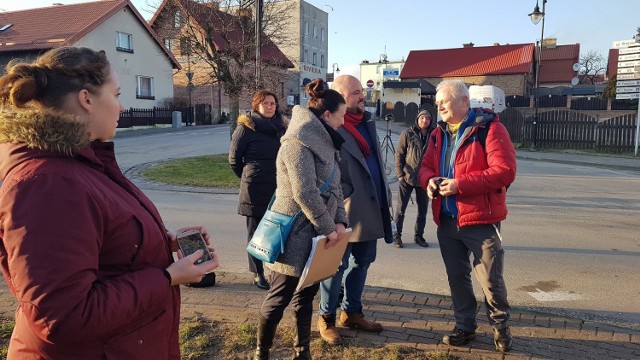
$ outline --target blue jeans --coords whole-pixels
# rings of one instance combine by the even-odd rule
[[[369,265],[373,263],[376,257],[376,250],[377,240],[361,242],[348,244],[340,266],[337,273],[333,277],[323,281],[320,285],[320,315],[331,314],[335,316],[337,308],[338,297],[341,285],[344,284],[344,297],[342,303],[342,310],[352,313],[362,313],[362,303],[361,301]]]

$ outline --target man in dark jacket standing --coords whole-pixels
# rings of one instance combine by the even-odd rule
[[[345,98],[348,110],[344,117],[344,125],[337,130],[345,141],[340,151],[340,162],[341,182],[349,224],[353,230],[339,269],[335,276],[322,282],[320,286],[320,315],[317,325],[323,340],[331,344],[341,344],[341,338],[335,325],[371,332],[380,332],[383,328],[380,323],[366,319],[362,311],[362,296],[369,266],[375,261],[377,240],[384,237],[387,242],[392,243],[391,218],[389,207],[391,196],[384,170],[376,128],[370,114],[364,110],[364,95],[360,80],[347,74],[336,78],[331,87]],[[344,294],[340,318],[336,319],[340,287],[344,281]]]
[[[393,242],[396,247],[403,248],[402,234],[405,212],[412,192],[415,190],[418,209],[417,219],[415,225],[414,239],[415,243],[422,247],[427,247],[429,246],[423,236],[426,222],[428,199],[425,189],[420,186],[418,176],[419,167],[426,149],[428,136],[433,129],[432,125],[433,123],[431,113],[427,110],[421,110],[416,117],[416,125],[407,129],[401,133],[397,149],[395,153],[395,170],[398,181],[399,188],[397,204],[395,209],[394,218],[396,225],[396,231],[393,236]]]
[[[497,351],[505,352],[511,349],[512,339],[508,325],[510,307],[507,298],[507,291],[503,276],[503,252],[500,225],[507,215],[506,188],[514,181],[516,173],[516,162],[515,151],[506,128],[500,123],[497,115],[482,109],[470,109],[468,88],[461,80],[445,80],[438,84],[436,91],[436,105],[443,120],[431,134],[419,173],[420,184],[425,187],[432,202],[432,211],[434,220],[438,226],[437,235],[448,278],[453,304],[455,326],[451,333],[443,336],[443,343],[455,346],[462,346],[475,339],[477,304],[470,275],[472,267],[485,296],[486,315],[493,330],[494,343]],[[469,262],[473,254],[473,263]]]

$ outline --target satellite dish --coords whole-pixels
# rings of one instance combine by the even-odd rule
[[[571,80],[571,82],[572,86],[576,86],[579,82],[579,78],[577,77],[573,77]]]
[[[573,71],[577,71],[575,72],[579,71],[580,67],[580,64],[578,63],[574,63],[572,67]]]

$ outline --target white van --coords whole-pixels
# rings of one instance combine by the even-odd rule
[[[469,87],[470,99],[470,108],[486,108],[491,110],[496,113],[499,113],[506,108],[505,94],[503,90],[493,85],[472,85]]]

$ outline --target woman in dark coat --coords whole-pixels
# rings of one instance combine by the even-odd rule
[[[240,114],[237,121],[238,125],[233,134],[229,152],[229,163],[233,171],[241,180],[239,199],[238,213],[246,217],[246,223],[248,235],[247,242],[251,239],[268,206],[270,200],[276,188],[276,158],[280,145],[280,139],[287,128],[279,110],[278,99],[274,93],[266,90],[259,90],[254,95],[252,101],[253,116],[250,117],[244,114]],[[254,284],[263,289],[269,289],[269,284],[264,275],[264,267],[261,261],[248,254],[249,262],[249,269],[254,275]]]

